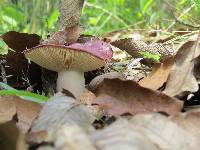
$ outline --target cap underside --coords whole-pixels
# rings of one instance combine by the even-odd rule
[[[24,52],[26,57],[37,64],[49,70],[55,71],[60,72],[58,71],[69,70],[75,70],[85,72],[89,71],[94,70],[101,67],[105,65],[105,64],[104,60],[92,55],[89,53],[78,50],[69,49],[62,47],[54,47],[46,45],[47,46],[43,46],[32,49]]]

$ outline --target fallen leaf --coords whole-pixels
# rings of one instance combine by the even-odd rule
[[[110,115],[121,115],[125,113],[137,114],[138,113],[160,112],[165,112],[171,115],[179,112],[182,110],[183,102],[182,102],[177,99],[168,96],[157,91],[154,91],[150,89],[139,86],[136,82],[132,81],[123,81],[119,79],[104,79],[95,91],[95,93],[97,97],[94,101],[93,103],[99,105],[104,111]]]
[[[6,99],[4,98],[6,97],[0,97],[0,123],[4,123],[12,120],[14,116],[16,113],[16,107],[14,102],[13,101],[9,101]]]
[[[150,74],[149,74],[145,77],[139,81],[139,85],[143,87],[150,88],[148,89],[156,90],[163,86],[163,85],[167,80],[170,73],[170,71],[174,63],[174,62],[173,58],[170,58],[166,60],[163,63],[159,64],[154,64],[153,69]]]
[[[116,149],[131,149],[154,150],[167,150],[165,149],[174,150],[187,150],[191,149],[194,150],[198,150],[200,145],[199,138],[199,122],[200,109],[196,111],[187,112],[183,114],[180,113],[170,117],[165,116],[158,113],[142,114],[135,115],[135,116],[128,120],[123,118],[118,118],[117,121],[101,130],[97,130],[96,132],[91,133],[91,140],[94,142],[95,146],[102,150],[107,149],[113,150]],[[197,134],[193,134],[196,129]]]
[[[193,76],[194,63],[194,59],[198,57],[200,53],[200,48],[197,48],[196,50],[195,41],[189,41],[184,44],[181,47],[177,53],[175,57],[175,63],[172,68],[170,74],[170,75],[167,81],[165,91],[164,89],[164,93],[170,96],[173,96],[181,94],[184,92],[196,92],[198,89],[198,83],[194,75]]]
[[[33,121],[37,116],[41,108],[41,106],[40,104],[24,100],[18,97],[14,96],[1,96],[0,99],[0,122],[4,122],[12,120],[15,120],[16,122],[17,127],[24,133],[26,133],[29,129]]]
[[[58,93],[50,99],[44,106],[38,117],[33,123],[30,132],[28,142],[31,143],[40,143],[44,141],[49,142],[51,142],[55,135],[62,126],[66,124],[69,125],[74,126],[72,125],[77,125],[81,127],[87,132],[91,131],[93,129],[91,125],[94,119],[90,113],[87,107],[71,97],[66,96],[62,93]]]
[[[1,36],[3,40],[9,47],[17,52],[22,52],[24,50],[29,49],[36,46],[40,44],[40,40],[42,38],[36,34],[21,33],[19,32],[14,31],[10,31],[5,33]]]
[[[136,130],[143,134],[146,135],[144,136],[150,139],[154,145],[157,145],[158,149],[165,150],[163,149],[177,150],[181,149],[182,150],[188,150],[192,149],[193,150],[198,150],[200,145],[199,138],[199,137],[194,136],[192,133],[187,131],[184,127],[167,117],[163,115],[153,113],[155,114],[142,114],[134,116],[131,120],[132,127],[138,129]]]
[[[142,133],[136,128],[136,129],[132,127],[131,123],[124,119],[118,119],[117,121],[102,130],[97,130],[97,131],[92,133],[91,135],[91,139],[97,148],[103,150],[117,150],[115,149],[124,150],[159,150],[157,146],[158,145],[156,145],[150,141],[150,139]]]

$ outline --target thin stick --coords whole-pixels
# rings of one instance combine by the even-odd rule
[[[6,72],[3,64],[5,64],[5,60],[0,60],[1,76],[1,77],[3,81],[3,82],[7,84]]]

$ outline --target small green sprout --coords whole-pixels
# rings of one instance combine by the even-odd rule
[[[157,54],[155,54],[145,51],[141,51],[143,52],[139,52],[143,57],[144,58],[151,59],[156,62],[160,62],[161,55]]]

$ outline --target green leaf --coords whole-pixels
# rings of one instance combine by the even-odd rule
[[[146,13],[148,9],[151,5],[153,2],[153,0],[140,0],[140,5],[142,12],[142,13]]]
[[[193,0],[194,4],[199,8],[200,8],[200,0]]]
[[[160,62],[160,55],[151,53],[146,51],[141,51],[143,52],[139,52],[144,58],[151,59],[156,62]]]
[[[0,91],[0,95],[13,95],[18,96],[26,100],[27,100],[39,103],[43,103],[47,101],[48,99],[49,98],[38,94],[37,94],[25,91],[21,91],[13,89],[14,90],[2,90]]]
[[[48,24],[48,28],[52,28],[55,23],[57,22],[59,15],[59,11],[58,10],[54,10],[51,14],[47,20]]]
[[[2,10],[4,14],[4,15],[8,16],[5,18],[11,18],[17,23],[22,23],[24,21],[24,17],[25,17],[23,13],[21,11],[17,10],[18,9],[11,6],[6,6],[2,8]]]

